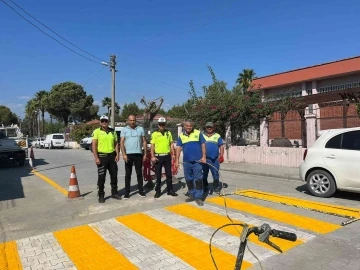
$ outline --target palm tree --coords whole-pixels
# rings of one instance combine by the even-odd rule
[[[102,107],[107,107],[107,114],[110,118],[111,105],[112,99],[109,97],[105,97],[102,101]],[[120,112],[120,107],[118,103],[116,101],[115,104],[115,114],[119,114]]]
[[[107,107],[107,114],[109,117],[110,113],[111,103],[111,98],[107,97],[105,97],[102,101],[102,107]]]
[[[46,104],[48,93],[48,92],[44,90],[40,90],[42,91],[38,91],[35,95],[35,99],[37,104],[38,109],[41,111],[42,123],[42,133],[45,134],[45,127],[44,116],[46,109]]]
[[[252,84],[252,82],[255,78],[256,80],[256,74],[253,69],[243,69],[243,71],[242,72],[238,74],[238,78],[236,81],[237,84],[240,85],[243,94],[245,94],[247,90],[248,91]]]
[[[34,136],[36,133],[36,123],[37,119],[36,115],[37,109],[37,103],[35,99],[30,99],[27,103],[25,107],[25,112],[29,120],[29,126],[30,124],[29,130],[31,134],[29,135]]]

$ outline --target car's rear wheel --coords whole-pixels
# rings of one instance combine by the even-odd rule
[[[336,192],[336,184],[334,178],[331,174],[324,170],[319,169],[311,172],[307,177],[307,186],[310,192],[315,196],[321,197],[325,198],[330,197]]]

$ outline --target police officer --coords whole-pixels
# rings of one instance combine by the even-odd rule
[[[203,184],[202,163],[206,163],[206,155],[205,140],[202,133],[200,131],[193,128],[193,122],[190,120],[186,120],[184,123],[184,131],[180,135],[177,141],[176,162],[175,162],[177,169],[179,166],[179,160],[181,151],[183,151],[183,163],[185,180],[189,190],[190,198],[186,199],[186,202],[192,201],[194,200],[200,206],[204,205],[202,199],[203,193]]]
[[[209,193],[208,186],[208,180],[209,168],[213,178],[213,188],[214,192],[218,193],[220,192],[219,175],[220,163],[224,162],[224,150],[223,141],[220,135],[217,133],[215,131],[213,122],[208,122],[205,126],[205,132],[203,133],[206,143],[205,142],[206,150],[206,162],[203,166],[203,177],[204,193]],[[219,156],[220,153],[220,158]]]
[[[172,178],[171,157],[174,152],[172,145],[172,135],[170,131],[166,130],[165,126],[166,124],[166,120],[163,116],[158,119],[158,125],[159,129],[153,132],[151,138],[151,161],[156,164],[156,177],[157,177],[155,189],[156,192],[154,197],[158,199],[161,195],[161,185],[162,167],[165,167],[166,180],[167,188],[167,195],[174,196],[178,196],[178,194],[173,191],[172,184]]]
[[[110,175],[111,183],[111,197],[115,199],[120,200],[121,198],[118,194],[118,189],[117,185],[118,181],[117,177],[118,169],[117,163],[119,160],[119,148],[117,135],[114,129],[109,127],[109,121],[107,115],[102,115],[100,118],[100,123],[101,127],[94,130],[92,138],[92,148],[95,159],[95,162],[98,168],[98,191],[99,203],[105,203],[104,195],[105,197],[104,187],[106,176],[106,170],[108,170]]]

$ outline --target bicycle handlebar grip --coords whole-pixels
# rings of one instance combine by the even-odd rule
[[[296,234],[283,231],[279,231],[279,230],[272,229],[271,235],[274,237],[275,237],[295,242],[297,240],[297,236]]]

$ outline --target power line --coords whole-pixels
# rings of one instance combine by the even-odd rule
[[[101,61],[105,61],[104,60],[99,58],[88,52],[80,48],[74,44],[57,33],[51,29],[43,23],[38,20],[33,16],[12,0],[8,0],[20,9],[29,16],[46,28],[59,37],[73,46],[83,52]]]
[[[71,51],[76,54],[88,60],[98,64],[102,64],[101,63],[90,58],[77,52],[60,41],[50,35],[44,31],[36,25],[30,21],[21,14],[15,9],[3,0],[0,0],[1,1],[10,8],[21,17],[26,21],[35,27],[44,34],[52,39],[63,46]]]

